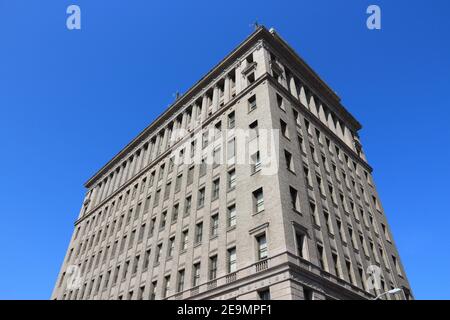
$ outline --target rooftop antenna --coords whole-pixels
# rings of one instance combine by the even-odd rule
[[[255,32],[260,26],[260,25],[256,19],[250,26],[254,28]]]
[[[180,97],[181,95],[179,91],[177,91],[172,95],[175,97],[175,101],[177,101]]]

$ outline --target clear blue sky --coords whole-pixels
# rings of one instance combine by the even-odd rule
[[[66,250],[84,193],[83,183],[170,104],[176,91],[184,92],[251,32],[250,24],[256,19],[268,27],[274,27],[341,97],[344,104],[364,126],[361,135],[385,210],[416,298],[450,298],[450,202],[449,198],[450,80],[450,2],[446,0],[422,1],[385,0],[309,1],[219,1],[77,0],[48,0],[44,1],[0,0],[0,178],[0,298],[49,299]],[[82,12],[82,31],[66,30],[66,7],[72,3],[80,5]],[[365,25],[368,4],[379,4],[382,10],[382,31],[369,31]]]

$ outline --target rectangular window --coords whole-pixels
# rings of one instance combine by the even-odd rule
[[[267,258],[268,256],[268,251],[267,246],[266,235],[264,234],[262,235],[261,235],[256,238],[258,251],[258,260],[262,260]]]
[[[160,244],[156,247],[155,258],[155,264],[159,264],[161,256],[161,254],[162,244]]]
[[[298,192],[295,188],[291,187],[290,186],[290,191],[291,203],[294,210],[300,212],[300,207],[299,203]]]
[[[283,100],[282,96],[277,93],[276,96],[277,100],[277,104],[279,108],[285,111],[284,101]]]
[[[218,198],[219,197],[220,185],[220,180],[219,178],[213,181],[212,190],[212,200],[214,200]]]
[[[199,285],[200,283],[200,263],[195,263],[193,267],[193,278],[192,276],[193,281],[192,286],[195,287]]]
[[[170,194],[171,182],[168,182],[166,185],[164,195],[164,200],[167,200],[168,199]]]
[[[185,206],[184,215],[189,215],[191,211],[192,198],[191,196],[187,196],[185,202]]]
[[[185,270],[183,269],[178,272],[177,293],[178,292],[182,292],[184,289],[185,274]]]
[[[234,137],[233,139],[232,139],[228,141],[227,152],[227,158],[228,160],[234,158],[236,154],[236,141]]]
[[[172,212],[172,223],[176,222],[178,220],[178,216],[179,206],[177,203],[176,205],[174,205]]]
[[[264,205],[263,188],[260,188],[253,192],[253,199],[254,213],[259,213],[263,211],[264,209]]]
[[[261,170],[261,163],[260,152],[258,151],[251,156],[252,168],[252,173],[255,173]]]
[[[282,120],[280,120],[280,129],[282,134],[285,138],[289,139],[289,134],[287,124]]]
[[[200,189],[198,195],[198,208],[200,208],[204,206],[205,200],[205,189],[204,187]]]
[[[201,161],[199,168],[199,176],[201,177],[205,175],[206,173],[206,167],[207,169],[206,163],[206,159],[204,158],[202,158]]]
[[[236,257],[236,249],[235,247],[228,250],[228,272],[231,273],[236,271],[237,270]]]
[[[170,257],[172,257],[174,252],[175,244],[175,238],[174,236],[170,238],[168,244],[168,252],[167,256]]]
[[[211,237],[214,237],[218,235],[219,219],[219,218],[218,214],[216,214],[211,217]]]
[[[182,235],[181,244],[181,251],[187,250],[188,244],[188,230],[184,230],[186,231],[183,231]]]
[[[161,218],[160,225],[160,229],[164,229],[166,225],[167,216],[167,212],[166,211],[162,213]]]
[[[295,172],[294,163],[293,164],[292,154],[286,150],[284,151],[286,164],[288,170],[292,172]]]
[[[219,166],[222,162],[221,155],[222,157],[221,151],[221,147],[214,149],[213,154],[213,168],[215,168]]]
[[[249,112],[253,111],[254,110],[257,108],[256,100],[256,96],[254,95],[252,96],[248,99],[248,108]]]
[[[182,176],[182,174],[181,174],[177,176],[175,184],[175,192],[179,192],[181,188]]]
[[[198,244],[202,242],[203,228],[203,223],[201,222],[196,224],[195,237],[195,244]]]
[[[307,252],[307,247],[306,238],[304,234],[300,233],[296,233],[296,237],[297,253],[298,256],[304,259],[307,259],[306,250]]]
[[[233,129],[235,126],[235,114],[236,113],[232,112],[228,115],[228,129]]]
[[[258,291],[258,294],[259,300],[271,300],[270,294],[270,290],[268,289],[264,290],[262,290]]]
[[[228,172],[228,189],[230,190],[235,188],[236,184],[236,173],[235,169],[233,169]]]
[[[193,166],[188,169],[187,184],[189,185],[193,183],[194,170],[194,166]]]
[[[170,288],[170,276],[166,276],[164,279],[164,284],[165,282],[163,293],[163,298],[166,298],[168,296]]]
[[[217,275],[217,255],[213,255],[215,256],[210,257],[209,262],[209,280],[213,280],[216,279]]]
[[[228,227],[232,227],[236,226],[236,205],[234,204],[228,207]]]

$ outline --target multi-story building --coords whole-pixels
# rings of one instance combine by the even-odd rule
[[[411,299],[410,288],[371,176],[372,170],[365,157],[357,133],[362,126],[342,105],[339,98],[275,31],[261,26],[133,140],[86,183],[87,192],[52,297],[56,299],[369,299],[394,288],[403,288],[403,295],[384,295],[388,299]],[[267,144],[273,152],[268,156]]]

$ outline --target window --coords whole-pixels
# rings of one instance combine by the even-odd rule
[[[190,153],[190,157],[193,158],[195,156],[196,148],[196,140],[193,140],[191,143]]]
[[[291,187],[290,188],[290,194],[292,206],[294,210],[300,212],[300,207],[299,203],[298,192],[295,188]]]
[[[311,289],[304,287],[303,288],[304,300],[313,300],[313,291]]]
[[[150,300],[155,300],[157,288],[157,281],[153,281],[152,284],[150,298]]]
[[[166,298],[169,292],[170,288],[170,275],[169,275],[164,278],[164,284],[165,282],[163,293],[163,298]]]
[[[134,262],[133,267],[132,273],[133,275],[137,273],[139,265],[140,256],[138,254],[135,258]]]
[[[149,249],[147,250],[146,251],[144,257],[143,265],[143,269],[146,270],[148,269],[149,261],[150,263],[150,258],[151,250]]]
[[[292,172],[295,172],[294,165],[292,157],[292,156],[293,155],[286,150],[284,151],[285,155],[285,158],[287,169]]]
[[[236,271],[237,270],[236,263],[236,249],[235,247],[228,250],[228,272],[231,273]]]
[[[253,72],[251,73],[247,76],[248,85],[249,84],[251,84],[255,82],[255,73]]]
[[[270,294],[270,290],[268,289],[264,290],[262,290],[258,291],[258,294],[259,300],[271,300]]]
[[[305,180],[305,184],[310,187],[312,187],[312,185],[311,181],[308,167],[304,166],[304,172]]]
[[[186,197],[185,204],[185,208],[184,213],[185,215],[189,215],[191,210],[192,198],[193,197],[190,196]]]
[[[280,129],[282,134],[285,138],[289,139],[289,134],[287,124],[282,120],[280,120]]]
[[[400,266],[396,256],[394,255],[392,255],[392,257],[393,263],[395,267],[398,274],[398,275],[402,276],[402,274]]]
[[[182,292],[184,289],[185,274],[185,270],[183,269],[181,270],[179,270],[178,274],[177,291],[178,292]]]
[[[202,242],[203,228],[203,223],[201,222],[196,224],[195,237],[195,244],[198,244]]]
[[[339,268],[339,260],[337,254],[338,253],[332,252],[331,255],[332,259],[333,257],[334,271],[335,275],[340,278],[342,277],[341,272]]]
[[[197,263],[193,265],[193,275],[192,280],[193,278],[193,282],[192,286],[195,287],[199,285],[200,283],[200,263]]]
[[[252,96],[248,99],[248,106],[249,112],[250,112],[256,109],[257,107],[256,100],[256,96],[254,95]]]
[[[145,290],[145,286],[141,286],[139,289],[138,293],[137,300],[143,300],[143,295]]]
[[[202,149],[205,149],[208,145],[208,132],[204,132],[202,135]]]
[[[182,235],[181,244],[181,251],[187,250],[188,244],[188,230],[184,230],[186,231],[183,231]]]
[[[204,206],[205,198],[205,189],[204,187],[200,189],[198,195],[198,208],[200,208]]]
[[[234,137],[233,139],[232,139],[228,141],[228,145],[227,150],[228,150],[227,157],[228,160],[234,158],[236,153],[236,142]]]
[[[171,182],[168,182],[166,185],[165,191],[164,194],[164,200],[167,200],[169,198],[170,192]]]
[[[161,165],[159,172],[158,180],[162,180],[162,179],[164,175],[164,171],[165,165],[163,165],[165,164]]]
[[[175,244],[175,238],[174,236],[170,238],[168,244],[168,252],[167,256],[170,257],[172,257],[174,252]]]
[[[236,184],[236,173],[235,169],[233,169],[228,172],[228,189],[230,190],[235,188]]]
[[[144,212],[147,212],[149,208],[151,197],[152,196],[148,196],[145,201],[144,206]]]
[[[298,256],[304,259],[307,259],[307,247],[306,236],[302,233],[296,233],[296,237],[297,253]]]
[[[251,141],[259,136],[258,123],[259,122],[255,120],[255,121],[250,124],[249,127],[249,140]]]
[[[215,256],[210,257],[209,262],[209,280],[213,280],[216,279],[217,275],[217,255],[213,255]]]
[[[218,214],[216,214],[211,217],[211,237],[214,237],[218,235],[219,218]]]
[[[236,113],[232,112],[228,115],[228,129],[233,129],[235,126],[235,114]]]
[[[158,206],[159,202],[160,195],[161,191],[161,189],[158,189],[155,194],[155,197],[153,206],[156,207]]]
[[[285,111],[284,101],[283,100],[282,96],[277,93],[276,96],[277,100],[277,104],[279,108]]]
[[[142,242],[143,238],[146,225],[145,223],[141,225],[139,232],[138,239],[138,243]]]
[[[296,123],[296,125],[301,126],[301,120],[298,112],[294,109],[292,109],[293,113],[293,116]]]
[[[181,187],[182,175],[183,174],[181,174],[177,176],[175,184],[175,192],[179,192]]]
[[[158,244],[160,245],[157,245],[155,255],[155,264],[159,264],[161,256],[161,254],[162,244]]]
[[[317,214],[316,210],[316,206],[314,202],[310,201],[310,211],[312,218],[313,222],[318,226],[320,226],[320,223]]]
[[[319,267],[324,270],[326,270],[325,259],[324,250],[322,245],[318,244],[317,247],[318,253],[318,257]]]
[[[257,244],[258,256],[258,260],[262,260],[267,258],[268,256],[267,243],[265,234],[264,234],[262,235],[261,235],[256,238]]]
[[[228,207],[228,227],[232,227],[236,226],[236,205],[234,204]]]
[[[149,237],[152,237],[153,235],[156,222],[156,217],[152,218],[149,230]]]
[[[259,213],[263,211],[264,209],[264,203],[263,190],[264,189],[260,188],[253,192],[253,199],[254,213]]]
[[[252,164],[252,173],[255,173],[261,170],[261,163],[260,152],[258,151],[251,156]]]
[[[174,159],[172,156],[169,160],[168,169],[168,173],[171,173],[173,171],[174,165]]]
[[[194,166],[193,166],[189,168],[188,171],[187,176],[188,174],[187,179],[187,183],[188,185],[192,184],[193,180],[194,172]]]
[[[346,260],[346,267],[349,275],[350,281],[353,285],[356,285],[355,278],[353,273],[352,266],[351,262],[348,260]]]
[[[167,212],[166,211],[162,213],[161,218],[160,225],[160,229],[164,229],[166,225],[167,216]]]
[[[146,183],[146,179],[145,177],[142,181],[140,191],[140,193],[143,193],[145,190]]]
[[[330,219],[329,213],[324,209],[324,212],[323,213],[326,225],[327,231],[331,234],[333,234],[333,231]]]
[[[325,192],[323,186],[322,180],[320,176],[316,175],[316,177],[318,188],[321,194],[324,195],[325,195]]]
[[[176,222],[178,220],[178,216],[179,206],[177,203],[176,205],[174,205],[172,212],[172,223]]]
[[[221,151],[221,147],[214,149],[213,154],[213,168],[215,168],[221,164],[222,162],[221,155],[222,157]]]
[[[220,185],[220,180],[219,178],[213,181],[212,190],[212,199],[214,200],[218,198],[219,197]]]
[[[383,230],[383,234],[384,234],[387,241],[391,242],[391,237],[390,239],[389,233],[385,224],[381,223],[382,229]]]
[[[214,138],[216,139],[220,137],[221,135],[222,129],[222,125],[220,121],[218,122],[214,125]]]
[[[199,171],[199,176],[201,177],[205,175],[206,173],[206,162],[205,158],[202,158],[201,161]]]

